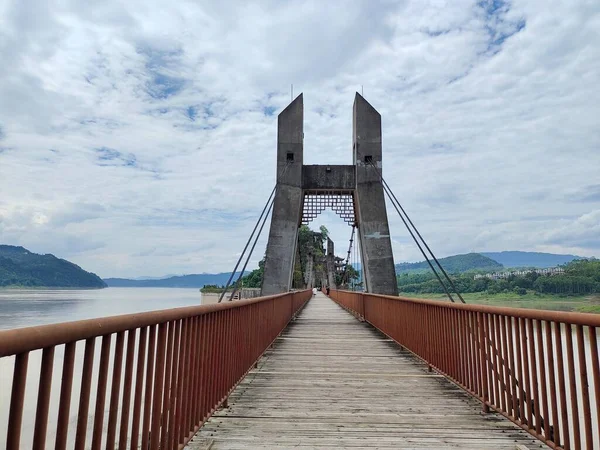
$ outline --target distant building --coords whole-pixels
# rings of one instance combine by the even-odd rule
[[[550,268],[545,268],[525,270],[519,270],[502,272],[498,272],[483,274],[478,274],[474,276],[475,280],[484,278],[493,279],[505,279],[511,276],[523,276],[530,273],[535,273],[539,275],[557,275],[562,274],[566,271],[561,267],[554,267]]]

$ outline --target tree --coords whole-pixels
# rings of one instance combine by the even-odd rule
[[[242,282],[243,286],[251,288],[261,288],[262,284],[263,276],[264,272],[265,256],[259,263],[259,267],[251,272],[250,274],[242,278]]]
[[[293,280],[293,285],[297,287],[303,285],[304,279],[304,275],[306,272],[306,262],[309,257],[314,257],[318,259],[324,255],[324,244],[328,236],[329,232],[325,226],[321,226],[318,232],[312,230],[306,225],[301,225],[298,231],[298,253],[301,259],[294,265]],[[249,275],[245,276],[242,280],[245,287],[261,288],[264,272],[265,256],[259,263],[259,268],[252,271]],[[316,264],[314,268],[318,271],[323,269],[322,265]]]
[[[349,285],[354,281],[359,279],[359,274],[357,270],[351,265],[347,265],[345,268],[345,272],[337,273],[336,276],[336,286]]]

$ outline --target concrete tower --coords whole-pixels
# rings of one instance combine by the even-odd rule
[[[353,109],[353,161],[356,168],[356,177],[355,204],[361,255],[363,266],[365,289],[368,292],[397,295],[398,291],[386,208],[383,187],[381,180],[382,162],[382,139],[381,116],[362,96],[356,93]]]
[[[302,200],[303,136],[303,97],[301,93],[297,98],[290,103],[278,116],[277,167],[277,185],[273,208],[265,262],[262,290],[262,295],[270,295],[288,291],[291,287],[299,224],[301,220]]]
[[[381,116],[358,92],[355,97],[353,112],[353,165],[303,165],[303,99],[301,94],[278,116],[277,181],[276,192],[267,247],[262,290],[262,295],[270,295],[288,291],[291,287],[299,228],[301,224],[311,222],[325,207],[330,207],[349,224],[357,226],[366,292],[393,295],[398,294],[384,194],[380,176],[382,168],[382,141]],[[332,287],[333,271],[329,270],[329,283]],[[330,247],[333,259],[333,242]]]

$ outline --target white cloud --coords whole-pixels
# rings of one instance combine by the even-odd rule
[[[62,256],[104,276],[132,276],[231,270],[275,180],[276,114],[289,102],[289,85],[305,93],[305,163],[350,163],[351,159],[351,109],[354,91],[364,86],[365,97],[384,115],[384,175],[439,256],[458,252],[515,249],[600,254],[596,225],[599,203],[597,173],[600,162],[600,92],[600,4],[588,1],[455,1],[366,1],[356,2],[255,2],[242,8],[229,2],[157,1],[35,2],[0,2],[0,178],[0,241]],[[393,211],[389,209],[396,261],[414,260],[420,257]],[[330,228],[340,254],[344,254],[351,230],[331,214],[316,220]],[[257,246],[256,263],[265,247]]]

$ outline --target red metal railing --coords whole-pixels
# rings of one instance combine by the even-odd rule
[[[340,291],[331,291],[331,298],[354,314],[365,320],[482,401],[484,410],[493,409],[511,420],[551,447],[569,449],[600,449],[600,373],[597,338],[597,331],[600,326],[600,315],[469,305]]]
[[[311,290],[214,305],[190,307],[4,331],[0,331],[0,357],[14,357],[14,369],[6,441],[7,450],[56,448],[95,449],[145,449],[182,449],[207,418],[227,399],[229,394],[311,296]],[[23,427],[27,381],[29,356],[38,350],[42,352],[39,373],[37,402],[34,409],[26,414],[35,414],[35,425]],[[62,371],[60,377],[60,394],[56,389],[55,350],[62,355]],[[56,394],[56,402],[50,402],[53,388]],[[80,391],[73,392],[74,380]],[[57,432],[53,436],[48,434],[49,429]],[[97,342],[100,346],[98,360]],[[55,418],[50,425],[49,417]]]

